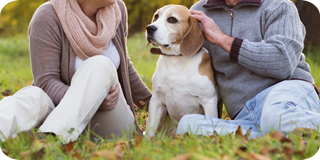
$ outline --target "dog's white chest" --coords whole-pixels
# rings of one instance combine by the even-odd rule
[[[207,98],[214,97],[215,89],[212,83],[207,76],[200,75],[198,67],[201,61],[202,54],[197,54],[192,57],[179,57],[175,56],[171,57],[165,56],[159,58],[158,62],[157,69],[153,77],[153,92],[166,107],[171,118],[172,118],[178,121],[182,118],[182,116],[187,114],[196,113],[204,114],[203,108],[199,106],[201,106],[201,101]]]

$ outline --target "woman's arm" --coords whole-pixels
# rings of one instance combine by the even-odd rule
[[[136,70],[133,66],[133,64],[129,61],[128,65],[129,73],[130,84],[131,88],[133,101],[135,105],[139,107],[140,109],[144,109],[145,105],[147,107],[146,110],[147,112],[148,110],[148,105],[151,98],[152,94],[140,77]]]
[[[304,47],[305,29],[300,20],[296,7],[292,2],[288,1],[280,4],[275,7],[269,7],[264,14],[266,16],[263,23],[264,31],[264,39],[260,42],[253,42],[246,40],[236,39],[240,47],[234,52],[230,56],[241,65],[257,74],[281,80],[292,78],[297,67],[301,61],[301,54]]]
[[[39,7],[35,13],[30,23],[28,35],[30,43],[30,53],[32,72],[34,80],[33,85],[37,86],[43,89],[48,95],[52,100],[55,105],[58,105],[67,90],[68,90],[69,86],[65,84],[61,81],[60,74],[61,48],[61,40],[62,34],[60,29],[58,17],[56,16],[51,3],[46,3]]]
[[[145,106],[148,107],[148,105],[152,94],[140,77],[129,58],[126,60],[128,67],[129,77],[130,87],[131,85],[131,90],[133,101],[133,103],[141,109],[144,109]],[[121,8],[122,16],[122,24],[126,24],[123,27],[124,38],[125,44],[127,41],[128,30],[127,17],[127,12],[125,4],[121,1],[118,1],[119,7]],[[125,53],[127,56],[125,57],[128,57],[128,53],[126,48]],[[148,108],[145,110],[148,111]]]

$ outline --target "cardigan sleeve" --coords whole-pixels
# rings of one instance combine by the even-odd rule
[[[128,66],[129,72],[129,76],[131,89],[133,101],[136,106],[143,110],[144,108],[145,107],[146,107],[145,110],[148,111],[148,106],[152,95],[150,91],[144,83],[140,77],[136,70],[133,66],[132,62],[129,61]]]
[[[52,100],[55,105],[58,105],[67,90],[68,90],[69,86],[63,83],[60,78],[60,73],[61,49],[61,33],[57,16],[56,16],[51,3],[45,3],[37,9],[30,23],[29,28],[28,34],[29,40],[29,46],[31,63],[33,78],[34,78],[33,85],[37,86],[43,89],[48,95]]]
[[[128,56],[128,52],[126,47],[127,41],[128,30],[127,11],[126,7],[123,1],[118,1],[119,7],[121,8],[122,16],[123,31],[124,35],[124,44],[125,48],[124,48],[126,56],[126,62],[128,70],[129,80],[131,93],[133,101],[134,104],[141,109],[145,109],[143,108],[147,106],[146,111],[148,111],[148,105],[151,98],[152,93],[150,91],[144,83],[137,72],[133,65],[133,64]]]
[[[131,63],[130,58],[128,58],[128,66],[129,78],[131,89],[133,101],[133,103],[141,109],[143,110],[145,106],[146,111],[148,111],[148,107],[152,94],[142,80],[140,76],[134,67],[132,61]],[[125,36],[125,40],[127,40],[128,30],[128,23],[126,23],[125,32],[124,30]],[[125,14],[125,22],[127,22],[127,14]],[[128,52],[126,47],[126,53],[128,56]]]
[[[274,7],[268,7],[262,16],[262,26],[264,39],[260,42],[252,42],[246,39],[242,39],[236,38],[233,43],[230,54],[230,59],[235,61],[249,70],[257,74],[281,80],[287,79],[291,79],[301,59],[301,53],[304,46],[305,28],[301,22],[296,8],[292,2],[284,2]]]

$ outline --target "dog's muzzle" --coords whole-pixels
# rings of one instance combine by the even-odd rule
[[[153,39],[154,34],[157,30],[157,27],[153,25],[150,25],[146,27],[147,33],[147,40],[150,42],[151,39]]]
[[[156,32],[157,31],[157,27],[153,25],[150,25],[146,27],[146,28],[148,35],[153,35],[155,31]]]

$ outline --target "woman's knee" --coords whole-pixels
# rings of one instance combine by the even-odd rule
[[[114,84],[115,85],[117,81],[117,70],[114,65],[110,59],[104,56],[100,55],[96,56],[94,56],[89,58],[83,62],[76,72],[72,79],[72,83],[76,80],[74,79],[78,79],[79,76],[82,82],[82,79],[91,77],[100,77],[97,79],[104,81],[103,79],[107,78],[108,79],[112,78],[112,84]]]
[[[115,69],[115,66],[114,65],[110,59],[106,57],[101,55],[96,55],[98,56],[94,56],[87,59],[86,61],[89,61],[87,62],[97,66],[111,68]]]
[[[50,97],[40,88],[36,86],[27,86],[21,89],[14,95],[18,101],[21,100],[21,101],[24,99],[28,99],[28,101],[33,102],[33,104],[38,106],[41,107],[49,107],[52,111],[55,107]],[[20,97],[22,98],[19,98]]]
[[[83,63],[84,67],[85,69],[86,67],[87,72],[98,71],[99,74],[104,73],[106,73],[110,75],[115,76],[117,75],[117,70],[114,65],[110,59],[106,57],[101,55],[97,55],[89,58]]]
[[[36,86],[27,86],[20,89],[20,90],[15,93],[16,94],[20,94],[24,93],[22,94],[27,93],[31,93],[39,95],[43,94],[44,92],[42,89]]]

